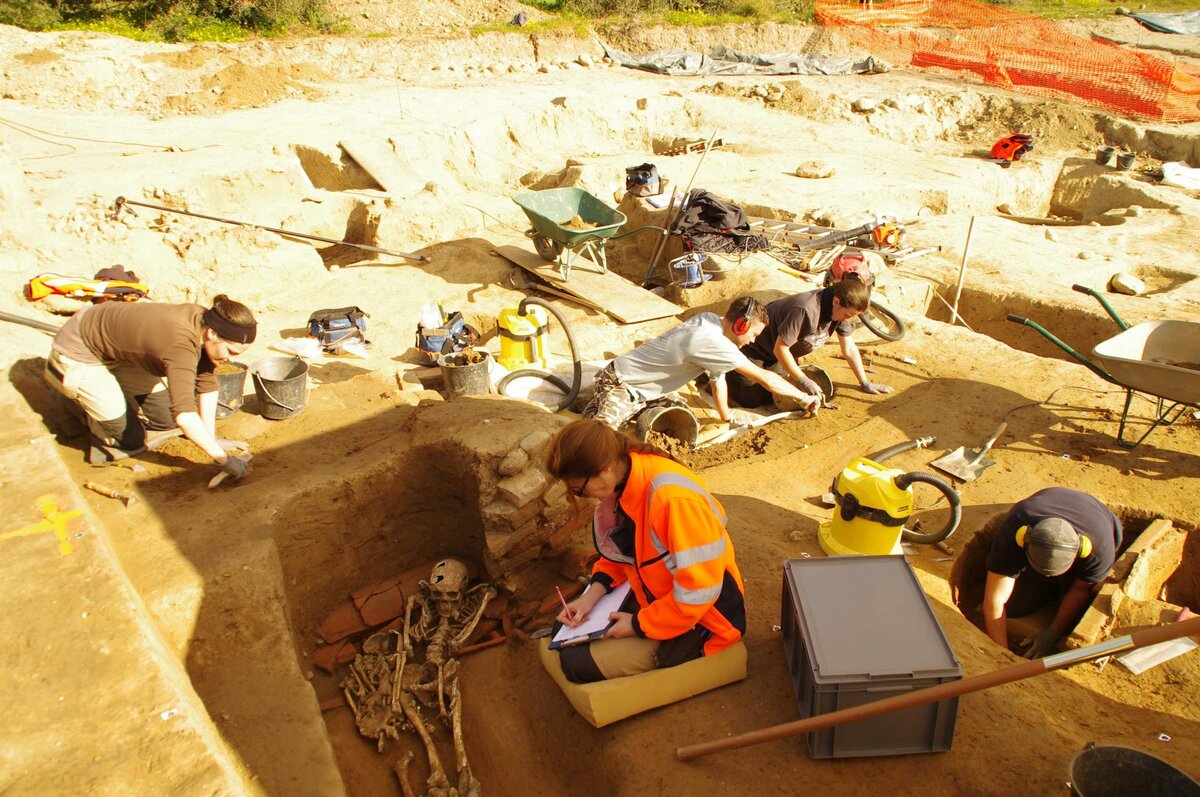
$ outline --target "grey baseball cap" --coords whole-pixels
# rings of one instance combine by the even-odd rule
[[[1045,518],[1029,529],[1025,542],[1026,557],[1031,567],[1043,576],[1052,577],[1060,575],[1068,571],[1074,563],[1080,548],[1080,536],[1071,524],[1060,518]]]

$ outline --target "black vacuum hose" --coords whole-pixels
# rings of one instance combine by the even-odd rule
[[[573,372],[573,383],[569,385],[556,375],[540,369],[524,369],[512,372],[501,379],[497,386],[497,391],[502,395],[506,395],[505,388],[512,380],[527,376],[537,376],[564,391],[565,397],[556,408],[556,412],[569,408],[578,396],[582,379],[582,368],[572,330],[568,322],[554,305],[534,297],[523,298],[518,307],[518,314],[524,316],[528,305],[540,306],[549,311],[561,324],[569,344],[574,367]]]
[[[894,483],[897,488],[905,491],[912,483],[924,483],[934,486],[942,492],[949,502],[951,514],[945,526],[940,531],[931,533],[922,533],[903,529],[902,541],[918,544],[933,545],[946,539],[955,531],[960,522],[962,513],[960,497],[955,489],[942,478],[926,472],[910,472],[896,476]]]
[[[891,457],[912,449],[927,447],[936,441],[934,437],[920,437],[915,439],[897,444],[879,451],[875,453],[869,454],[866,458],[876,463],[880,463]]]

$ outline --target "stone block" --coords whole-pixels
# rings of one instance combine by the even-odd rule
[[[539,468],[527,468],[519,473],[502,479],[497,485],[497,495],[518,507],[522,507],[539,497],[546,488],[547,477]]]
[[[536,431],[528,435],[521,441],[520,445],[521,449],[527,453],[531,457],[535,456],[543,451],[551,438],[551,434],[544,431]]]
[[[566,500],[567,492],[565,483],[559,480],[555,480],[546,490],[542,496],[548,507],[552,507],[557,504],[568,505]]]
[[[1135,600],[1146,601],[1158,599],[1166,583],[1176,571],[1182,561],[1186,536],[1184,532],[1174,529],[1168,521],[1155,521],[1164,525],[1162,530],[1157,529],[1153,540],[1143,546],[1122,586],[1123,592]]]
[[[1094,644],[1103,639],[1111,630],[1114,621],[1114,617],[1124,598],[1124,594],[1117,584],[1108,583],[1103,586],[1072,632],[1065,641],[1067,648],[1079,648]]]
[[[523,450],[519,448],[510,452],[501,462],[497,469],[498,473],[502,476],[506,477],[515,475],[526,468],[529,464],[529,455]]]

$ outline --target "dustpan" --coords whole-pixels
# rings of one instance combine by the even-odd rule
[[[931,466],[951,476],[964,482],[971,482],[977,478],[989,467],[996,463],[984,458],[996,441],[1003,433],[1007,427],[1007,422],[1002,422],[980,449],[969,450],[961,447],[932,462]]]

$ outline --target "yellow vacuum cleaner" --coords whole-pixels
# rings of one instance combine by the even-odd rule
[[[511,372],[530,366],[547,368],[545,345],[549,319],[547,311],[542,307],[532,305],[525,307],[523,302],[521,307],[503,309],[498,316],[498,323],[500,342],[500,355],[497,361]]]
[[[837,507],[832,518],[820,525],[818,537],[821,547],[828,555],[882,555],[902,553],[901,543],[934,544],[948,538],[957,527],[961,518],[960,496],[949,483],[937,476],[923,472],[905,472],[884,467],[881,462],[901,452],[930,445],[934,439],[927,437],[901,443],[879,452],[852,460],[835,479],[831,489]],[[950,517],[944,528],[935,533],[924,533],[904,528],[913,511],[913,486],[914,482],[930,484],[942,492],[949,502]]]

